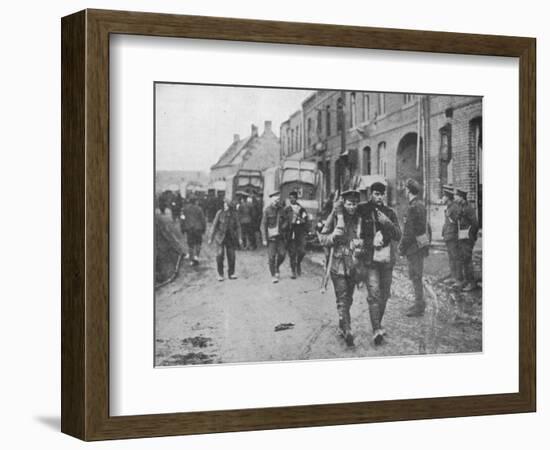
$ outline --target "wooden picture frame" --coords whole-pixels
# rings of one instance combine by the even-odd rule
[[[114,439],[315,426],[496,414],[536,411],[536,141],[535,107],[536,39],[530,38],[343,26],[98,10],[86,10],[62,18],[62,352],[62,432],[86,440]],[[375,49],[513,57],[519,58],[519,159],[520,163],[519,244],[519,391],[515,393],[266,408],[131,416],[109,416],[109,35],[115,33],[140,35]]]

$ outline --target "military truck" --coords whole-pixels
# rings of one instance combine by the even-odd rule
[[[237,202],[240,195],[255,196],[262,198],[264,187],[264,181],[262,172],[259,170],[239,169],[235,174],[231,175],[226,178],[226,188],[225,197]]]

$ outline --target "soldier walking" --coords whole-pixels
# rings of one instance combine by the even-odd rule
[[[271,204],[264,210],[261,223],[262,245],[267,246],[268,252],[268,258],[269,268],[273,283],[278,283],[280,276],[279,268],[284,260],[286,253],[285,239],[285,234],[288,228],[282,204],[280,198],[280,192],[278,190],[270,195]]]
[[[216,249],[216,259],[217,265],[218,281],[224,281],[224,252],[227,256],[228,266],[228,278],[232,280],[237,279],[235,272],[235,249],[242,244],[242,236],[241,229],[237,213],[234,206],[230,200],[226,199],[223,204],[223,209],[218,210],[214,219],[209,240],[209,244],[215,241]]]
[[[289,203],[284,210],[286,220],[289,225],[287,240],[287,248],[289,256],[291,271],[291,278],[294,279],[298,276],[301,276],[301,263],[305,255],[305,239],[308,226],[308,218],[307,211],[297,202],[298,194],[296,190],[289,192]]]
[[[467,192],[461,189],[456,189],[459,211],[457,220],[458,225],[459,270],[462,274],[464,279],[464,285],[458,283],[456,286],[466,292],[472,291],[477,287],[474,280],[473,262],[472,259],[473,249],[477,238],[479,227],[475,211],[467,200]]]
[[[386,186],[380,182],[376,182],[371,185],[371,197],[366,204],[361,205],[359,212],[364,222],[365,259],[366,265],[366,283],[368,294],[367,299],[373,335],[374,344],[379,345],[384,342],[385,330],[382,325],[382,321],[388,300],[391,295],[391,289],[393,270],[396,260],[396,248],[401,238],[401,231],[396,213],[393,209],[384,204]]]
[[[399,250],[401,254],[407,256],[409,276],[414,287],[415,303],[406,313],[407,316],[412,317],[423,316],[425,309],[425,303],[423,289],[423,276],[424,258],[428,256],[429,239],[427,234],[426,211],[424,204],[418,197],[420,190],[420,186],[418,182],[409,178],[406,182],[406,191],[409,203],[404,222],[404,226],[402,239],[399,245]]]
[[[444,282],[447,284],[454,284],[462,282],[462,271],[459,271],[459,258],[458,235],[458,223],[459,207],[454,198],[454,188],[449,185],[443,185],[443,202],[445,205],[445,219],[442,231],[442,237],[445,242],[448,254],[450,273]]]
[[[173,222],[176,222],[180,216],[184,201],[184,200],[179,191],[177,191],[173,196],[170,202],[170,208]]]
[[[238,213],[239,219],[241,226],[243,241],[243,249],[246,250],[255,249],[255,242],[253,228],[253,216],[252,205],[248,201],[248,196],[242,195],[238,207]]]
[[[319,238],[321,245],[331,249],[332,255],[328,262],[330,274],[335,292],[340,334],[348,347],[354,347],[354,337],[351,331],[351,322],[350,309],[353,302],[353,295],[356,284],[360,281],[358,271],[359,266],[366,264],[361,259],[364,245],[361,238],[362,230],[362,221],[357,211],[360,193],[354,190],[349,190],[342,193],[343,203],[339,201],[335,202],[333,211],[329,216]]]
[[[206,220],[202,209],[198,206],[196,197],[192,197],[188,203],[183,207],[180,219],[180,226],[182,233],[187,232],[187,242],[189,250],[189,257],[193,266],[197,266],[199,262],[198,258],[200,254],[202,243],[202,237],[206,230]]]

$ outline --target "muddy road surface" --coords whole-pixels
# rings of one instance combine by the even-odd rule
[[[291,277],[287,259],[281,267],[281,281],[272,285],[267,264],[267,251],[263,248],[252,251],[237,251],[236,280],[217,281],[214,248],[204,243],[200,265],[193,268],[186,259],[174,281],[157,289],[155,299],[155,362],[157,366],[177,366],[193,364],[231,363],[407,355],[474,352],[482,352],[481,289],[466,294],[456,291],[437,281],[437,277],[426,276],[426,298],[428,306],[425,315],[419,318],[405,317],[405,311],[413,302],[412,290],[403,261],[395,267],[392,293],[383,322],[387,331],[386,342],[380,346],[373,345],[365,288],[356,289],[351,313],[355,347],[349,349],[338,335],[337,314],[331,282],[326,293],[321,295],[319,288],[323,270],[320,255],[306,256],[303,265],[303,275],[294,281]],[[177,226],[173,226],[174,238],[183,240]]]

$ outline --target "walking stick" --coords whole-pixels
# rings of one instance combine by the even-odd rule
[[[320,292],[323,294],[327,291],[328,280],[330,276],[330,271],[332,266],[334,251],[334,246],[330,246],[329,253],[328,257],[327,262],[321,283]],[[324,226],[322,231],[326,232],[327,227],[333,220],[335,213],[333,209],[327,218],[325,222],[325,226]],[[334,202],[339,201],[339,194],[338,189],[335,194]],[[318,238],[321,242],[321,233],[317,232]]]
[[[330,272],[332,265],[334,251],[334,247],[331,247],[329,251],[328,261],[327,262],[325,272],[322,279],[321,287],[320,291],[322,295],[325,293],[327,289],[328,281],[330,274]]]

